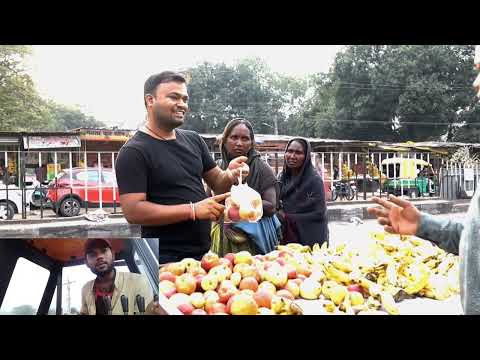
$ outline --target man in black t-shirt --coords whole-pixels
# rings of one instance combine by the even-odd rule
[[[236,181],[242,168],[242,178],[246,177],[249,171],[246,157],[239,157],[231,161],[227,170],[223,171],[215,164],[204,141],[196,132],[178,129],[184,122],[184,117],[188,109],[188,96],[185,78],[180,74],[167,71],[147,78],[144,89],[144,99],[148,115],[147,122],[120,150],[115,166],[120,195],[120,200],[123,212],[129,223],[142,225],[142,237],[151,238],[159,238],[160,263],[178,261],[186,257],[199,258],[210,249],[210,237],[211,221],[217,221],[225,208],[221,203],[229,194],[225,194]],[[208,198],[205,192],[202,179],[219,195]]]

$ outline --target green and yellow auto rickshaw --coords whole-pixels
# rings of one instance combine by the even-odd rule
[[[383,183],[383,188],[386,193],[397,195],[406,195],[414,198],[427,195],[431,196],[435,194],[437,185],[433,169],[430,163],[421,159],[394,157],[383,160],[381,164],[382,168],[382,175],[387,176]]]

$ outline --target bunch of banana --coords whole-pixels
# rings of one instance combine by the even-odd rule
[[[401,236],[384,233],[371,233],[368,240],[345,242],[330,247],[325,243],[320,247],[317,243],[311,248],[298,244],[280,245],[277,250],[285,250],[290,254],[287,258],[289,264],[294,266],[298,273],[308,273],[310,280],[317,282],[323,291],[319,296],[326,311],[332,313],[359,313],[385,311],[390,314],[399,314],[396,302],[417,296],[421,296],[443,300],[459,292],[458,271],[458,257],[447,253],[430,242],[411,236]],[[287,306],[278,299],[279,313],[288,313]],[[346,290],[348,285],[361,286],[363,293]]]

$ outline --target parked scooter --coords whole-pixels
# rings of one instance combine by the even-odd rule
[[[332,189],[331,198],[334,202],[337,198],[344,199],[344,198],[350,201],[354,199],[356,195],[357,191],[357,187],[356,186],[355,181],[345,182],[339,181],[335,183],[334,184],[334,188]]]

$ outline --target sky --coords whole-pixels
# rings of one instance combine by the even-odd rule
[[[298,77],[320,72],[327,72],[334,61],[335,55],[343,47],[339,45],[222,45],[134,46],[38,45],[33,47],[33,54],[29,63],[29,71],[41,95],[66,105],[78,106],[85,113],[94,117],[110,126],[117,126],[121,128],[134,129],[143,121],[145,114],[143,99],[143,83],[149,75],[166,70],[179,71],[206,61],[232,65],[243,58],[260,57],[275,72]]]

